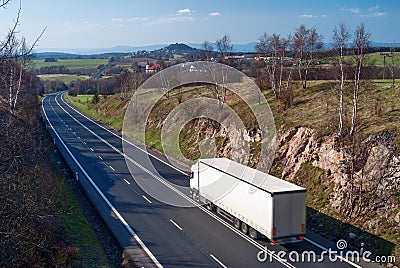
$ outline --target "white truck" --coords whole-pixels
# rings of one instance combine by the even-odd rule
[[[306,222],[306,189],[273,176],[225,158],[211,158],[209,159],[199,159],[191,168],[190,191],[193,199],[204,205],[210,210],[214,210],[232,222],[237,229],[241,229],[243,233],[248,233],[251,238],[256,239],[260,233],[268,238],[272,244],[280,244],[298,242],[302,240],[306,232],[305,226]]]

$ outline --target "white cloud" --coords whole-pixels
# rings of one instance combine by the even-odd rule
[[[176,13],[181,14],[190,14],[192,11],[190,9],[186,8],[184,9],[178,10],[178,12]]]
[[[355,14],[358,14],[362,11],[358,8],[351,8],[347,10],[349,11],[348,12]]]
[[[350,8],[345,8],[345,7],[341,9],[343,11],[354,14],[358,14],[362,11],[360,9],[356,7]]]
[[[148,18],[144,17],[134,17],[132,18],[128,18],[127,21],[145,21],[150,20]]]
[[[222,14],[218,12],[213,12],[208,14],[210,16],[221,16]]]
[[[386,16],[387,13],[385,12],[376,12],[372,13],[363,15],[360,15],[360,17],[382,17]]]
[[[130,18],[114,18],[110,20],[113,22],[144,22],[149,20],[149,18],[141,17],[134,17]]]
[[[371,14],[373,17],[381,17],[386,15],[386,12],[375,12]]]
[[[317,18],[318,16],[313,15],[309,14],[302,14],[304,15],[299,15],[299,18],[305,18],[309,19],[313,18]]]
[[[372,11],[377,10],[381,7],[378,5],[371,7],[367,10]]]
[[[384,12],[376,11],[381,8],[380,7],[379,5],[375,5],[375,6],[368,8],[368,11],[373,13],[368,13],[362,12],[362,10],[361,9],[356,7],[350,8],[343,7],[341,10],[341,11],[350,13],[354,15],[356,17],[382,17],[386,16],[387,12]],[[376,12],[373,12],[374,11]]]

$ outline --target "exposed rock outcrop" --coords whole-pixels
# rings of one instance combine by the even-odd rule
[[[331,208],[344,215],[350,214],[364,217],[366,226],[379,230],[383,218],[391,225],[399,225],[400,217],[398,196],[400,192],[400,158],[392,144],[393,135],[387,132],[366,139],[361,142],[362,146],[358,151],[353,177],[349,173],[349,155],[338,143],[338,137],[334,135],[322,138],[322,140],[316,140],[314,129],[300,127],[279,133],[276,160],[282,171],[282,178],[292,182],[304,162],[325,170],[325,179],[323,183],[327,185],[333,185],[333,191],[329,198]]]

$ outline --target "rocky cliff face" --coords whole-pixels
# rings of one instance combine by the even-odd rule
[[[188,128],[192,130],[195,136],[193,145],[199,145],[199,149],[201,153],[201,158],[214,157],[226,157],[241,163],[250,163],[250,166],[255,166],[257,163],[257,157],[259,153],[257,146],[261,141],[261,132],[255,128],[248,131],[239,130],[235,125],[229,125],[229,132],[218,123],[205,118],[201,118],[192,121]],[[253,145],[247,151],[245,144],[249,143]],[[197,149],[193,147],[189,150],[193,153]]]
[[[400,157],[392,144],[393,135],[386,132],[380,135],[366,138],[359,143],[357,153],[354,157],[353,176],[349,174],[349,150],[343,149],[338,136],[332,135],[317,139],[315,131],[311,128],[299,127],[278,133],[275,160],[275,164],[281,172],[281,178],[290,181],[306,185],[300,176],[299,172],[304,164],[311,165],[318,169],[322,174],[319,182],[331,190],[328,195],[324,197],[331,210],[335,211],[335,215],[343,220],[350,222],[378,235],[386,228],[393,228],[398,233],[400,229]],[[243,139],[253,142],[259,142],[261,139],[258,131],[254,130],[245,133],[232,131],[228,133],[223,129],[211,125],[205,120],[201,119],[195,122],[193,126],[197,135],[197,143],[203,137],[217,141],[217,146],[207,152],[210,157],[231,157],[232,142],[238,139]],[[257,164],[257,151],[253,149],[250,154],[252,166]],[[240,160],[241,156],[235,156]]]
[[[334,135],[317,140],[313,129],[301,127],[279,133],[276,157],[276,165],[279,165],[282,171],[282,179],[298,182],[297,174],[303,164],[310,164],[324,171],[321,183],[332,187],[333,191],[327,197],[332,209],[345,220],[361,226],[365,229],[379,235],[388,228],[399,234],[400,228],[400,157],[392,144],[393,136],[388,132],[362,140],[358,148],[358,153],[355,157],[354,176],[349,175],[349,156],[347,151],[341,148],[338,137]]]

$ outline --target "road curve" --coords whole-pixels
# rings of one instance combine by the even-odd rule
[[[272,246],[264,239],[254,241],[234,228],[223,219],[201,207],[179,208],[162,203],[148,195],[136,183],[132,176],[139,176],[144,179],[156,179],[142,164],[147,152],[140,151],[133,143],[129,150],[131,173],[127,166],[123,152],[121,138],[111,130],[85,116],[66,103],[61,93],[48,95],[42,102],[44,118],[48,129],[61,153],[92,201],[118,240],[136,260],[144,260],[138,264],[148,267],[309,267],[365,267],[338,259],[334,263],[324,256],[319,262],[293,262],[280,258],[276,254],[282,252],[300,254],[305,251],[313,251],[320,257],[323,250],[319,244],[312,241],[283,246]],[[160,191],[171,191],[172,184],[189,185],[187,176],[155,157],[151,157],[152,164],[160,175]],[[186,202],[193,202],[187,197],[187,193],[179,193],[180,198]],[[259,261],[257,257],[263,256],[265,247],[269,248],[264,262]]]

